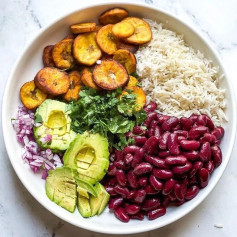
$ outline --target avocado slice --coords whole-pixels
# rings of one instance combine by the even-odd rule
[[[87,198],[80,195],[78,195],[78,205],[77,203],[78,209],[81,215],[85,218],[87,218],[91,216],[91,209],[89,201],[89,199],[87,199]]]
[[[82,196],[88,199],[90,198],[89,194],[85,189],[78,186],[77,189],[78,195]]]
[[[92,196],[97,197],[97,194],[95,188],[89,183],[83,180],[78,177],[76,177],[76,182],[78,186],[78,189],[81,190],[82,193],[84,189],[85,191],[86,192],[87,192],[91,194]]]
[[[64,165],[77,170],[79,178],[89,183],[94,184],[101,180],[105,175],[109,165],[109,146],[108,142],[106,138],[99,134],[90,134],[86,132],[82,134],[78,134],[75,138],[71,143],[69,147],[65,153],[63,158],[64,162]]]
[[[60,167],[62,168],[57,168],[48,172],[48,176],[46,180],[45,186],[46,194],[50,200],[54,202],[58,205],[71,212],[74,212],[76,205],[77,194],[76,187],[75,175],[75,171],[68,167]]]
[[[98,183],[95,186],[96,191],[97,193],[97,197],[92,197],[91,195],[90,202],[91,212],[91,216],[98,215],[100,215],[102,213],[106,206],[109,200],[110,195],[109,195],[105,189],[102,184]]]
[[[63,151],[67,149],[69,145],[76,135],[76,133],[71,130],[71,119],[69,115],[71,113],[67,109],[67,104],[56,100],[46,99],[37,109],[35,115],[35,121],[40,122],[41,126],[34,127],[34,134],[37,143],[41,148],[45,149],[49,148],[55,152]],[[51,137],[51,139],[47,140],[46,137]]]

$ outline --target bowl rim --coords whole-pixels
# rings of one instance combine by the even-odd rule
[[[145,3],[130,1],[132,0],[124,1],[125,0],[112,2],[108,0],[98,3],[89,3],[85,6],[79,7],[75,10],[69,12],[57,18],[47,25],[41,29],[39,31],[26,45],[23,50],[18,57],[10,73],[5,87],[4,92],[2,103],[2,118],[3,138],[9,159],[18,177],[21,181],[30,194],[45,208],[56,216],[69,223],[75,226],[92,231],[103,233],[112,234],[128,234],[139,233],[149,231],[160,228],[169,224],[181,218],[189,213],[201,203],[210,193],[216,185],[223,173],[230,159],[231,153],[233,149],[235,140],[237,119],[236,118],[236,102],[232,82],[228,75],[217,51],[213,46],[209,39],[208,39],[195,27],[181,19],[180,17],[161,8],[151,5]],[[164,223],[158,224],[155,222],[150,222],[150,224],[144,227],[138,225],[134,228],[129,229],[116,227],[117,228],[111,228],[107,230],[102,227],[94,227],[90,223],[87,226],[80,224],[80,222],[69,220],[62,215],[59,215],[52,206],[50,206],[45,203],[34,193],[29,185],[25,181],[24,176],[15,164],[13,158],[9,156],[11,147],[10,143],[7,140],[7,126],[4,126],[7,122],[5,114],[7,110],[7,97],[10,86],[14,75],[20,61],[28,49],[40,35],[51,27],[59,21],[77,12],[82,11],[89,8],[99,6],[105,6],[112,7],[120,4],[124,4],[148,8],[162,13],[180,22],[188,29],[194,32],[207,46],[213,54],[218,64],[221,65],[226,82],[229,86],[230,94],[230,100],[233,105],[233,129],[231,135],[229,146],[225,159],[225,163],[222,163],[221,169],[215,179],[209,187],[209,192],[207,192],[193,205],[181,212],[176,215]]]

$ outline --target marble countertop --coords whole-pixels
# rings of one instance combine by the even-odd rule
[[[0,178],[1,182],[0,189],[0,237],[30,237],[34,236],[41,237],[63,237],[68,236],[103,237],[108,235],[93,233],[73,226],[61,220],[49,212],[43,207],[31,196],[18,179],[11,165],[2,139],[0,139]],[[62,0],[0,0],[0,45],[1,67],[0,79],[1,83],[0,92],[2,98],[5,83],[16,59],[22,51],[29,40],[42,28],[49,24],[58,17],[82,6],[93,3],[93,0],[72,0],[68,1]],[[236,224],[237,214],[237,161],[236,157],[237,149],[237,143],[236,143],[229,163],[224,174],[211,194],[193,211],[181,219],[167,226],[157,230],[145,233],[133,235],[140,237],[165,236],[164,237],[214,236],[219,237],[223,236],[230,237],[237,236],[237,228]],[[171,12],[193,25],[209,39],[220,54],[227,71],[233,82],[235,90],[237,92],[237,82],[236,78],[237,72],[237,32],[236,28],[237,22],[237,0],[232,0],[143,0],[143,2],[154,5]]]

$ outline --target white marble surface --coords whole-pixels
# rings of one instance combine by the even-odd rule
[[[55,236],[59,237],[90,236],[109,236],[83,230],[66,223],[50,213],[39,204],[35,200],[22,185],[11,166],[2,139],[0,139],[0,150],[1,154],[0,171],[0,237],[30,237],[34,236],[41,237]],[[1,58],[0,75],[1,87],[0,85],[1,100],[3,93],[5,84],[11,69],[16,59],[22,51],[28,41],[43,27],[49,24],[58,17],[75,9],[83,5],[91,4],[93,0],[67,0],[0,0],[0,54]],[[219,237],[224,236],[229,237],[233,237],[237,236],[237,227],[236,223],[237,217],[237,161],[236,157],[237,149],[237,144],[236,142],[231,159],[223,176],[214,190],[202,204],[189,214],[176,222],[160,229],[146,233],[133,235],[140,237],[162,236],[167,237],[212,236]],[[144,0],[144,2],[155,5],[171,12],[195,26],[208,38],[209,38],[222,57],[225,66],[233,82],[235,90],[237,92],[237,82],[236,78],[237,72],[237,32],[236,28],[237,22],[237,0],[231,0]],[[222,226],[224,228],[216,228],[215,224]]]

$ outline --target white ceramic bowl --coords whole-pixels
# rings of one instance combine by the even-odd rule
[[[22,182],[35,199],[51,212],[57,216],[70,223],[79,227],[98,232],[118,234],[133,233],[148,231],[164,226],[177,220],[188,213],[204,200],[214,187],[220,178],[228,162],[233,147],[236,130],[236,108],[233,89],[221,63],[219,57],[211,45],[194,29],[174,16],[162,10],[146,5],[130,3],[109,3],[107,4],[99,4],[78,10],[59,19],[46,28],[41,31],[26,48],[16,63],[8,80],[6,87],[3,101],[2,120],[4,138],[8,154],[12,164],[18,176]],[[27,81],[32,80],[39,69],[43,67],[41,58],[43,49],[46,45],[55,43],[65,36],[69,31],[69,25],[79,22],[96,20],[100,13],[116,6],[123,7],[129,11],[130,15],[141,17],[149,18],[163,23],[165,27],[180,33],[184,34],[185,41],[190,44],[193,48],[198,49],[208,58],[212,59],[215,65],[220,68],[220,74],[224,74],[225,77],[220,86],[226,89],[227,107],[226,113],[229,119],[229,123],[224,125],[226,132],[221,146],[223,154],[223,161],[220,167],[218,167],[212,175],[209,184],[205,189],[201,190],[197,197],[181,206],[177,207],[168,208],[166,215],[153,221],[144,220],[143,222],[133,220],[126,224],[119,221],[106,209],[104,213],[100,216],[87,219],[82,218],[78,211],[72,214],[50,201],[45,194],[44,182],[39,175],[35,175],[21,159],[21,147],[17,142],[15,138],[16,136],[11,124],[11,118],[14,117],[17,111],[17,106],[21,104],[19,97],[19,90],[22,84]]]

